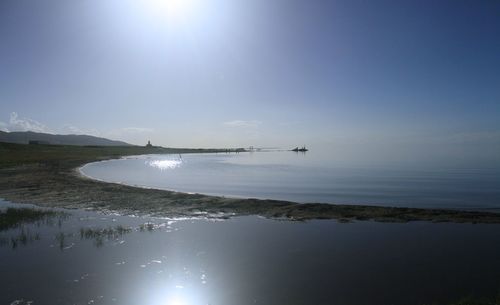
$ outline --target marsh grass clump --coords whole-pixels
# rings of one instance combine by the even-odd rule
[[[55,237],[55,238],[58,243],[59,247],[61,250],[65,248],[66,246],[65,239],[66,241],[66,235],[64,233],[60,232]]]
[[[41,239],[39,233],[33,233],[28,229],[24,229],[26,228],[22,227],[18,234],[8,237],[0,237],[0,246],[9,246],[13,249],[14,249],[18,248],[18,246],[25,246]]]
[[[80,231],[80,235],[81,239],[93,239],[97,237],[105,237],[109,239],[114,239],[123,236],[123,235],[131,232],[132,230],[131,228],[125,227],[121,225],[119,225],[115,227],[109,227],[104,229],[98,228],[81,228]]]
[[[150,232],[154,231],[158,226],[153,223],[149,222],[145,222],[147,223],[142,224],[139,226],[139,230],[142,232],[146,231],[146,230]]]
[[[8,237],[2,236],[0,238],[0,246],[10,246],[13,250],[21,246],[25,246],[36,241],[40,240],[40,234],[36,232],[33,232],[25,225],[32,224],[39,226],[43,224],[48,225],[53,224],[54,218],[58,218],[58,223],[61,223],[68,215],[63,212],[30,208],[18,208],[10,207],[0,211],[0,232],[15,229],[20,229],[17,233],[11,232]]]
[[[94,242],[97,247],[101,247],[104,243],[104,240],[113,240],[121,237],[124,235],[132,232],[132,228],[121,226],[123,225],[118,225],[114,227],[102,228],[80,228],[80,239],[82,240],[86,239],[87,240],[94,240]]]
[[[52,221],[52,219],[57,217],[60,224],[68,214],[63,212],[50,210],[45,210],[30,208],[14,208],[10,207],[0,212],[0,231],[17,228],[24,224],[28,224],[32,223],[37,224],[47,224]]]

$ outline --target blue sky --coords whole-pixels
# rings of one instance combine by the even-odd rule
[[[5,0],[0,2],[0,129],[12,131],[29,129],[54,133],[88,133],[141,144],[150,139],[153,143],[168,146],[212,147],[265,146],[293,147],[301,144],[330,149],[340,158],[356,160],[397,160],[408,163],[423,161],[438,164],[446,161],[452,166],[500,165],[500,1],[423,1],[215,0],[211,1],[191,0],[135,0],[39,1]]]

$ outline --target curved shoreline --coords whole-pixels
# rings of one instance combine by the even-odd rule
[[[137,156],[126,156],[119,158],[90,162],[82,165],[75,169],[79,175],[84,178],[105,183],[109,183],[132,187],[152,190],[163,191],[193,195],[201,195],[211,197],[217,197],[243,200],[247,199],[258,200],[267,200],[288,202],[296,204],[310,204],[311,202],[302,202],[287,199],[275,198],[274,199],[263,197],[239,195],[216,193],[196,192],[186,191],[165,187],[159,187],[129,183],[121,181],[111,181],[95,177],[85,173],[82,169],[90,165],[94,164],[126,160],[135,157],[134,159],[144,159],[139,157],[151,156],[149,155],[139,155]],[[444,210],[459,211],[481,212],[486,211],[491,211],[494,213],[500,213],[500,209],[496,207],[486,208],[487,207],[477,208],[478,207],[470,208],[447,207],[443,208],[423,207],[415,207],[418,209]],[[403,205],[399,206],[393,206],[377,204],[362,203],[358,204],[354,203],[338,203],[333,205],[359,206],[374,207],[395,208],[416,208]],[[324,200],[320,202],[313,202],[311,204],[333,204]]]
[[[177,193],[181,193],[191,195],[201,195],[211,197],[218,197],[243,200],[246,199],[268,200],[289,201],[280,199],[271,199],[259,197],[250,197],[227,194],[207,193],[202,193],[183,191],[167,188],[152,187],[143,185],[128,184],[124,182],[116,181],[108,181],[91,176],[84,173],[81,169],[88,165],[97,163],[115,161],[125,159],[123,158],[114,159],[104,160],[93,162],[87,163],[75,169],[79,175],[83,178],[101,182],[106,183],[111,183],[126,186],[154,190],[172,192]],[[300,204],[305,204],[299,202],[291,201],[289,202]],[[146,154],[142,156],[147,156]]]
[[[116,160],[121,160],[121,158],[119,159],[115,159],[103,160],[94,162],[90,162],[78,167],[74,169],[79,177],[85,179],[87,179],[104,183],[109,183],[138,188],[163,191],[188,194],[196,194],[198,193],[188,192],[182,192],[177,190],[171,189],[164,189],[145,186],[137,185],[133,185],[122,182],[112,182],[101,179],[85,174],[81,169],[86,166],[92,164],[103,162],[115,161]],[[203,194],[199,194],[202,195],[210,196],[212,195]],[[223,194],[219,196],[223,197]]]
[[[404,208],[358,205],[345,205],[310,203],[304,204],[279,200],[266,200],[250,198],[244,199],[183,193],[179,192],[137,187],[94,180],[80,174],[78,168],[90,162],[109,160],[131,155],[161,153],[176,153],[223,152],[227,150],[206,150],[128,147],[77,147],[42,145],[27,145],[0,143],[0,150],[4,153],[0,162],[0,197],[16,203],[28,203],[50,207],[74,208],[113,211],[123,214],[134,214],[167,217],[184,217],[205,216],[223,218],[234,216],[255,215],[271,218],[294,220],[323,219],[335,219],[342,222],[358,220],[367,220],[389,222],[425,221],[434,222],[479,223],[500,223],[500,213],[462,211],[456,210]]]

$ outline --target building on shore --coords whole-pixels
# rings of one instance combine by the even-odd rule
[[[149,140],[148,141],[148,142],[145,147],[148,148],[152,148],[153,146]]]

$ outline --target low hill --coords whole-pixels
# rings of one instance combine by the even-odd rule
[[[31,141],[37,142],[41,144],[64,145],[71,145],[86,146],[90,145],[107,146],[131,146],[131,144],[121,141],[112,140],[104,138],[87,135],[62,135],[42,133],[38,133],[29,131],[25,132],[6,132],[0,131],[0,142],[27,144]]]

